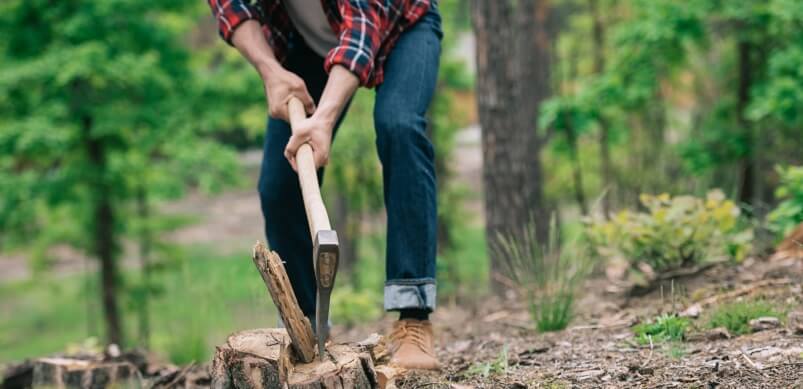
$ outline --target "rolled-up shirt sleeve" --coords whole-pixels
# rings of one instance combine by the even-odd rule
[[[258,13],[256,8],[244,0],[208,0],[209,5],[218,25],[219,34],[227,43],[232,44],[231,39],[236,28],[242,23],[250,19],[258,20]]]
[[[342,65],[358,77],[362,86],[370,86],[374,69],[375,56],[382,43],[384,28],[381,24],[380,11],[374,1],[358,0],[341,1],[339,8],[342,19],[338,45],[329,51],[323,66],[328,73],[334,65]]]

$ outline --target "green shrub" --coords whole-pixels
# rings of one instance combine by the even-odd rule
[[[782,200],[779,204],[768,216],[769,228],[781,237],[787,236],[798,224],[803,223],[803,166],[792,166],[785,168],[778,166],[776,169],[780,177],[780,184],[775,193],[776,197]]]
[[[670,341],[681,341],[684,339],[686,330],[690,324],[688,319],[670,315],[663,315],[656,318],[652,322],[636,325],[633,329],[637,342],[641,344],[660,343]]]
[[[508,274],[527,298],[532,318],[538,331],[542,332],[562,330],[567,327],[572,317],[575,295],[589,271],[590,265],[587,256],[581,254],[577,244],[573,241],[561,248],[558,238],[558,229],[553,217],[551,224],[547,242],[543,244],[539,243],[533,222],[529,223],[519,234],[501,235],[497,237],[497,250],[502,258]]]
[[[709,328],[725,327],[731,333],[736,335],[743,334],[750,332],[749,321],[761,317],[773,317],[782,318],[783,313],[775,309],[769,302],[762,300],[734,302],[721,305],[716,308],[711,315],[709,322]]]
[[[623,210],[608,221],[599,217],[586,219],[586,235],[596,255],[608,261],[626,261],[629,265],[631,278],[637,285],[646,283],[645,271],[660,272],[692,265],[708,261],[725,260],[741,261],[750,253],[753,230],[741,220],[739,208],[731,201],[726,199],[719,189],[708,193],[705,199],[688,196],[652,195],[642,194],[640,199],[646,211],[642,212]]]
[[[338,286],[333,289],[331,305],[330,311],[332,316],[332,321],[337,324],[352,325],[377,319],[381,314],[381,297],[379,293],[370,289],[356,290],[350,286]]]

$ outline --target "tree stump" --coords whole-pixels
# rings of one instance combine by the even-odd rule
[[[217,389],[274,388],[310,389],[345,388],[371,389],[381,387],[375,369],[375,364],[383,362],[387,359],[387,352],[381,337],[375,335],[363,342],[352,344],[330,344],[327,349],[327,357],[322,361],[315,360],[309,364],[296,360],[295,355],[289,351],[290,339],[285,329],[270,329],[248,330],[229,335],[226,344],[216,347],[212,368],[212,386]],[[393,369],[385,366],[382,374],[387,376],[387,369]]]
[[[41,358],[33,361],[32,387],[67,388],[93,388],[116,387],[141,387],[141,382],[138,369],[132,364],[124,361],[116,362],[100,362],[96,361],[57,357],[55,358]]]

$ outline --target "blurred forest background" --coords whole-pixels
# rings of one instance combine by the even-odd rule
[[[445,36],[438,88],[430,114],[430,134],[436,149],[439,191],[439,303],[465,304],[515,283],[533,291],[533,317],[539,331],[565,327],[573,295],[585,276],[609,261],[624,261],[625,277],[635,285],[648,285],[654,274],[713,260],[739,261],[768,249],[803,220],[803,5],[799,0],[547,0],[510,2],[441,0]],[[214,346],[233,330],[274,325],[276,313],[250,258],[250,245],[264,238],[256,184],[266,119],[265,97],[257,73],[219,38],[207,5],[200,1],[157,2],[126,0],[57,2],[5,0],[0,8],[0,195],[0,362],[108,342],[149,348],[179,363],[207,360]],[[359,91],[335,142],[323,192],[345,253],[332,308],[335,324],[348,326],[380,317],[384,272],[384,215],[379,161],[373,152],[372,90]]]

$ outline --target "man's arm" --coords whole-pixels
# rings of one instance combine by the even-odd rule
[[[288,121],[287,104],[291,96],[299,98],[304,105],[308,114],[315,111],[314,101],[310,95],[303,80],[295,74],[284,69],[278,61],[264,36],[259,23],[254,20],[246,20],[240,24],[233,33],[232,43],[238,50],[255,68],[262,77],[271,117]]]
[[[329,153],[334,125],[348,102],[359,86],[360,80],[356,75],[341,65],[336,65],[330,69],[329,76],[320,100],[319,105],[312,116],[294,126],[292,135],[285,149],[285,156],[290,162],[294,170],[296,169],[295,156],[299,147],[308,142],[312,148],[316,167],[322,167],[328,163]]]

